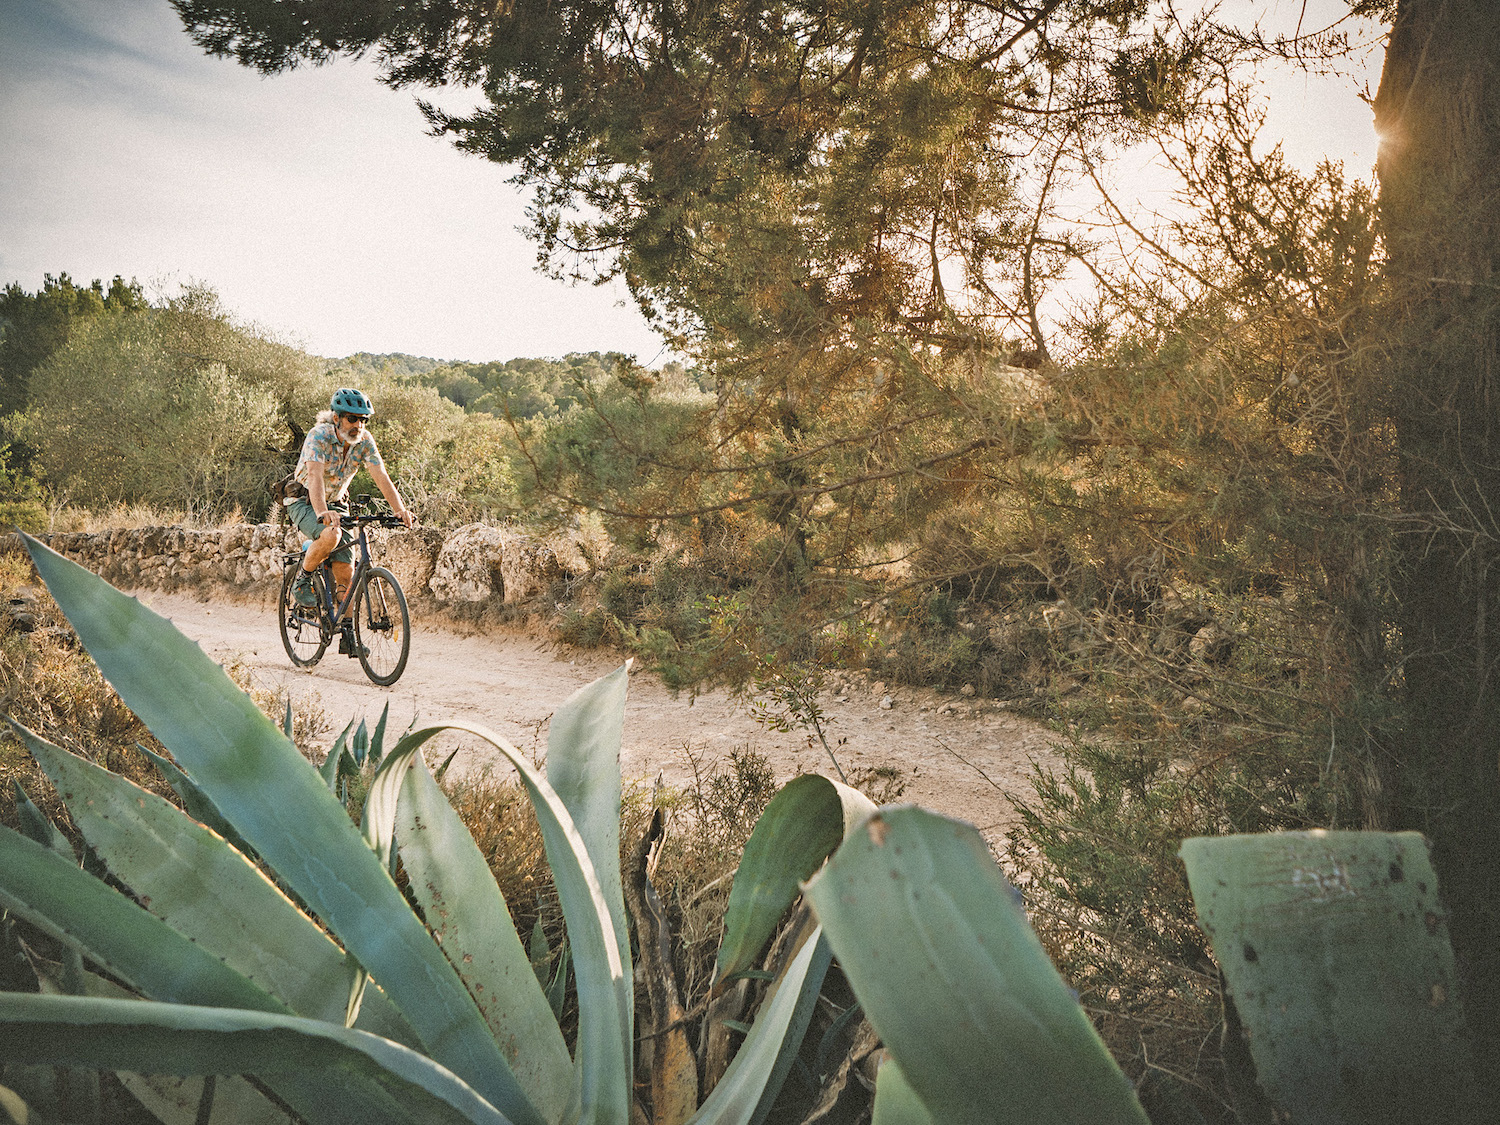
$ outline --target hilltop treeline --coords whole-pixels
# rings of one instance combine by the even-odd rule
[[[619,370],[634,366],[632,357],[616,352],[571,353],[559,359],[525,358],[484,362],[446,362],[398,354],[357,353],[340,361],[340,367],[358,375],[394,378],[435,389],[439,395],[467,411],[517,419],[554,419],[590,401],[591,393],[605,386]],[[709,392],[712,385],[697,372],[690,374],[680,362],[668,362],[653,376],[665,388],[680,392]]]

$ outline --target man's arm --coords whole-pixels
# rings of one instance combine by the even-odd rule
[[[394,512],[409,529],[414,525],[414,518],[406,507],[396,486],[389,476],[383,465],[369,464],[367,469]]]

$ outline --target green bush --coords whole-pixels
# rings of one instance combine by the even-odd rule
[[[41,485],[27,472],[15,464],[14,452],[9,444],[0,443],[0,529],[17,529],[35,534],[48,530],[49,514]]]
[[[35,450],[36,468],[55,492],[87,507],[130,502],[214,515],[238,507],[250,513],[263,511],[268,501],[264,487],[278,466],[268,447],[277,440],[279,407],[273,392],[211,353],[184,354],[177,327],[159,310],[145,310],[86,320],[75,327],[66,344],[31,374],[29,407],[12,421],[12,433]]]

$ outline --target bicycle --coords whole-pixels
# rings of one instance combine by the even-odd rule
[[[321,659],[333,639],[342,633],[347,639],[347,655],[358,659],[367,677],[378,686],[392,686],[403,673],[410,651],[410,621],[406,599],[397,578],[386,568],[372,565],[366,529],[371,524],[387,527],[403,526],[400,518],[389,512],[374,511],[369,495],[359,495],[344,521],[357,527],[358,562],[342,602],[337,602],[330,560],[311,575],[318,604],[306,608],[296,601],[292,588],[303,559],[302,551],[284,554],[285,570],[278,603],[278,624],[284,648],[296,667],[311,667]],[[341,624],[353,604],[352,627]]]

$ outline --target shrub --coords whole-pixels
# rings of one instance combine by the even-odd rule
[[[35,449],[38,469],[54,489],[83,504],[96,506],[132,502],[216,513],[231,507],[265,509],[265,486],[276,466],[267,447],[275,438],[279,410],[275,396],[219,360],[197,356],[190,361],[173,349],[162,313],[145,310],[81,322],[65,345],[32,374],[30,407],[12,423],[15,434]]]

